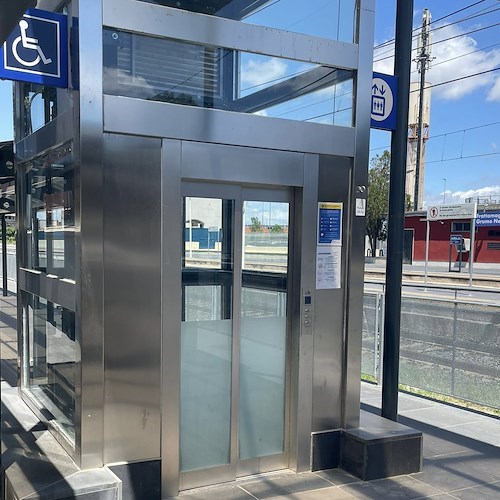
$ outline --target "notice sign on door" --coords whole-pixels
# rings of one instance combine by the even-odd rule
[[[341,202],[320,202],[318,205],[318,228],[316,258],[316,289],[320,290],[341,288],[341,271],[342,237],[343,205]]]
[[[328,202],[320,202],[318,205],[318,245],[336,245],[341,246],[342,242],[342,217],[343,205],[342,203]]]

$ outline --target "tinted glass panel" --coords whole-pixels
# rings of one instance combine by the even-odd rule
[[[29,355],[29,375],[25,383],[28,390],[44,410],[48,411],[50,419],[73,444],[75,436],[74,423],[75,401],[75,367],[76,353],[75,330],[75,313],[56,304],[35,295],[24,292],[23,323],[23,329],[26,333],[27,351]]]
[[[288,119],[351,126],[353,113],[353,72],[280,58],[246,53],[174,40],[157,38],[105,29],[104,36],[104,93],[178,104],[278,117]]]
[[[26,202],[27,247],[28,251],[27,255],[22,257],[22,266],[32,269],[38,270],[64,278],[74,279],[75,275],[74,200],[74,171],[72,146],[67,144],[31,161],[24,165],[27,191]]]
[[[246,459],[278,454],[284,452],[287,308],[286,277],[288,269],[289,204],[276,202],[244,201],[244,223],[242,275],[240,371],[239,458]]]
[[[180,445],[181,471],[184,472],[228,464],[230,460],[232,363],[232,292],[233,288],[232,217],[234,203],[230,200],[184,197],[184,240],[182,278],[181,366],[180,403]]]

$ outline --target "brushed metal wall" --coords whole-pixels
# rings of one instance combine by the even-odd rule
[[[161,337],[161,141],[156,139],[105,134],[104,143],[104,363],[105,377],[104,428],[104,463],[160,458]]]
[[[342,407],[345,402],[342,397],[342,388],[345,318],[345,301],[347,249],[347,240],[352,237],[349,227],[350,175],[352,164],[351,159],[328,156],[320,156],[319,165],[318,202],[343,202],[342,239],[343,237],[341,288],[329,290],[316,290],[316,300],[314,326],[314,358],[312,428],[313,432],[328,430],[341,427]]]

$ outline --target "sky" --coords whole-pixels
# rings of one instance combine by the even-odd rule
[[[445,85],[440,83],[500,67],[500,0],[457,0],[445,2],[441,0],[414,0],[414,28],[421,25],[423,8],[428,8],[432,17],[432,39],[431,54],[433,61],[425,79],[432,85],[439,85],[431,89],[430,127],[427,145],[424,187],[424,206],[441,203],[463,203],[467,197],[492,196],[500,201],[500,71],[494,71]],[[378,0],[376,6],[375,47],[394,38],[395,28],[395,1]],[[375,50],[373,70],[393,74],[394,44],[387,44]],[[372,131],[370,149],[371,157],[382,152],[390,146],[390,132]],[[411,81],[419,81],[420,76],[413,62]],[[439,19],[461,9],[465,10],[444,19]]]
[[[440,203],[462,203],[468,197],[492,195],[500,200],[500,72],[493,69],[500,67],[500,0],[456,0],[445,2],[441,0],[414,0],[414,28],[420,27],[423,9],[428,8],[432,16],[432,66],[428,73],[427,81],[436,87],[431,89],[430,137],[426,147],[424,205]],[[269,8],[248,18],[247,22],[318,35],[337,37],[347,40],[352,33],[352,23],[328,22],[337,14],[339,7],[345,12],[352,11],[353,0],[344,0],[339,4],[334,0],[310,0],[294,10],[288,9],[289,1],[272,2]],[[351,115],[352,84],[345,82],[343,84],[318,91],[295,102],[260,111],[264,115],[348,125]],[[308,69],[312,65],[264,56],[243,55],[241,59],[242,95],[248,94]],[[393,60],[396,0],[377,0],[376,7],[374,70],[391,74],[393,70]],[[11,82],[0,81],[0,140],[12,140]],[[371,158],[390,147],[390,133],[372,130],[370,149]],[[321,112],[325,102],[334,100],[335,114]],[[447,84],[441,83],[492,69],[493,71]],[[420,76],[413,64],[412,80],[417,82]]]

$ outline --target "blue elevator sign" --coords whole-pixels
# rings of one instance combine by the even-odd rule
[[[371,128],[387,130],[396,130],[397,87],[397,77],[379,73],[373,73],[371,93]]]
[[[68,40],[67,17],[60,14],[34,9],[30,9],[25,14],[11,34],[7,39],[0,52],[0,78],[35,83],[64,88],[68,86]]]

